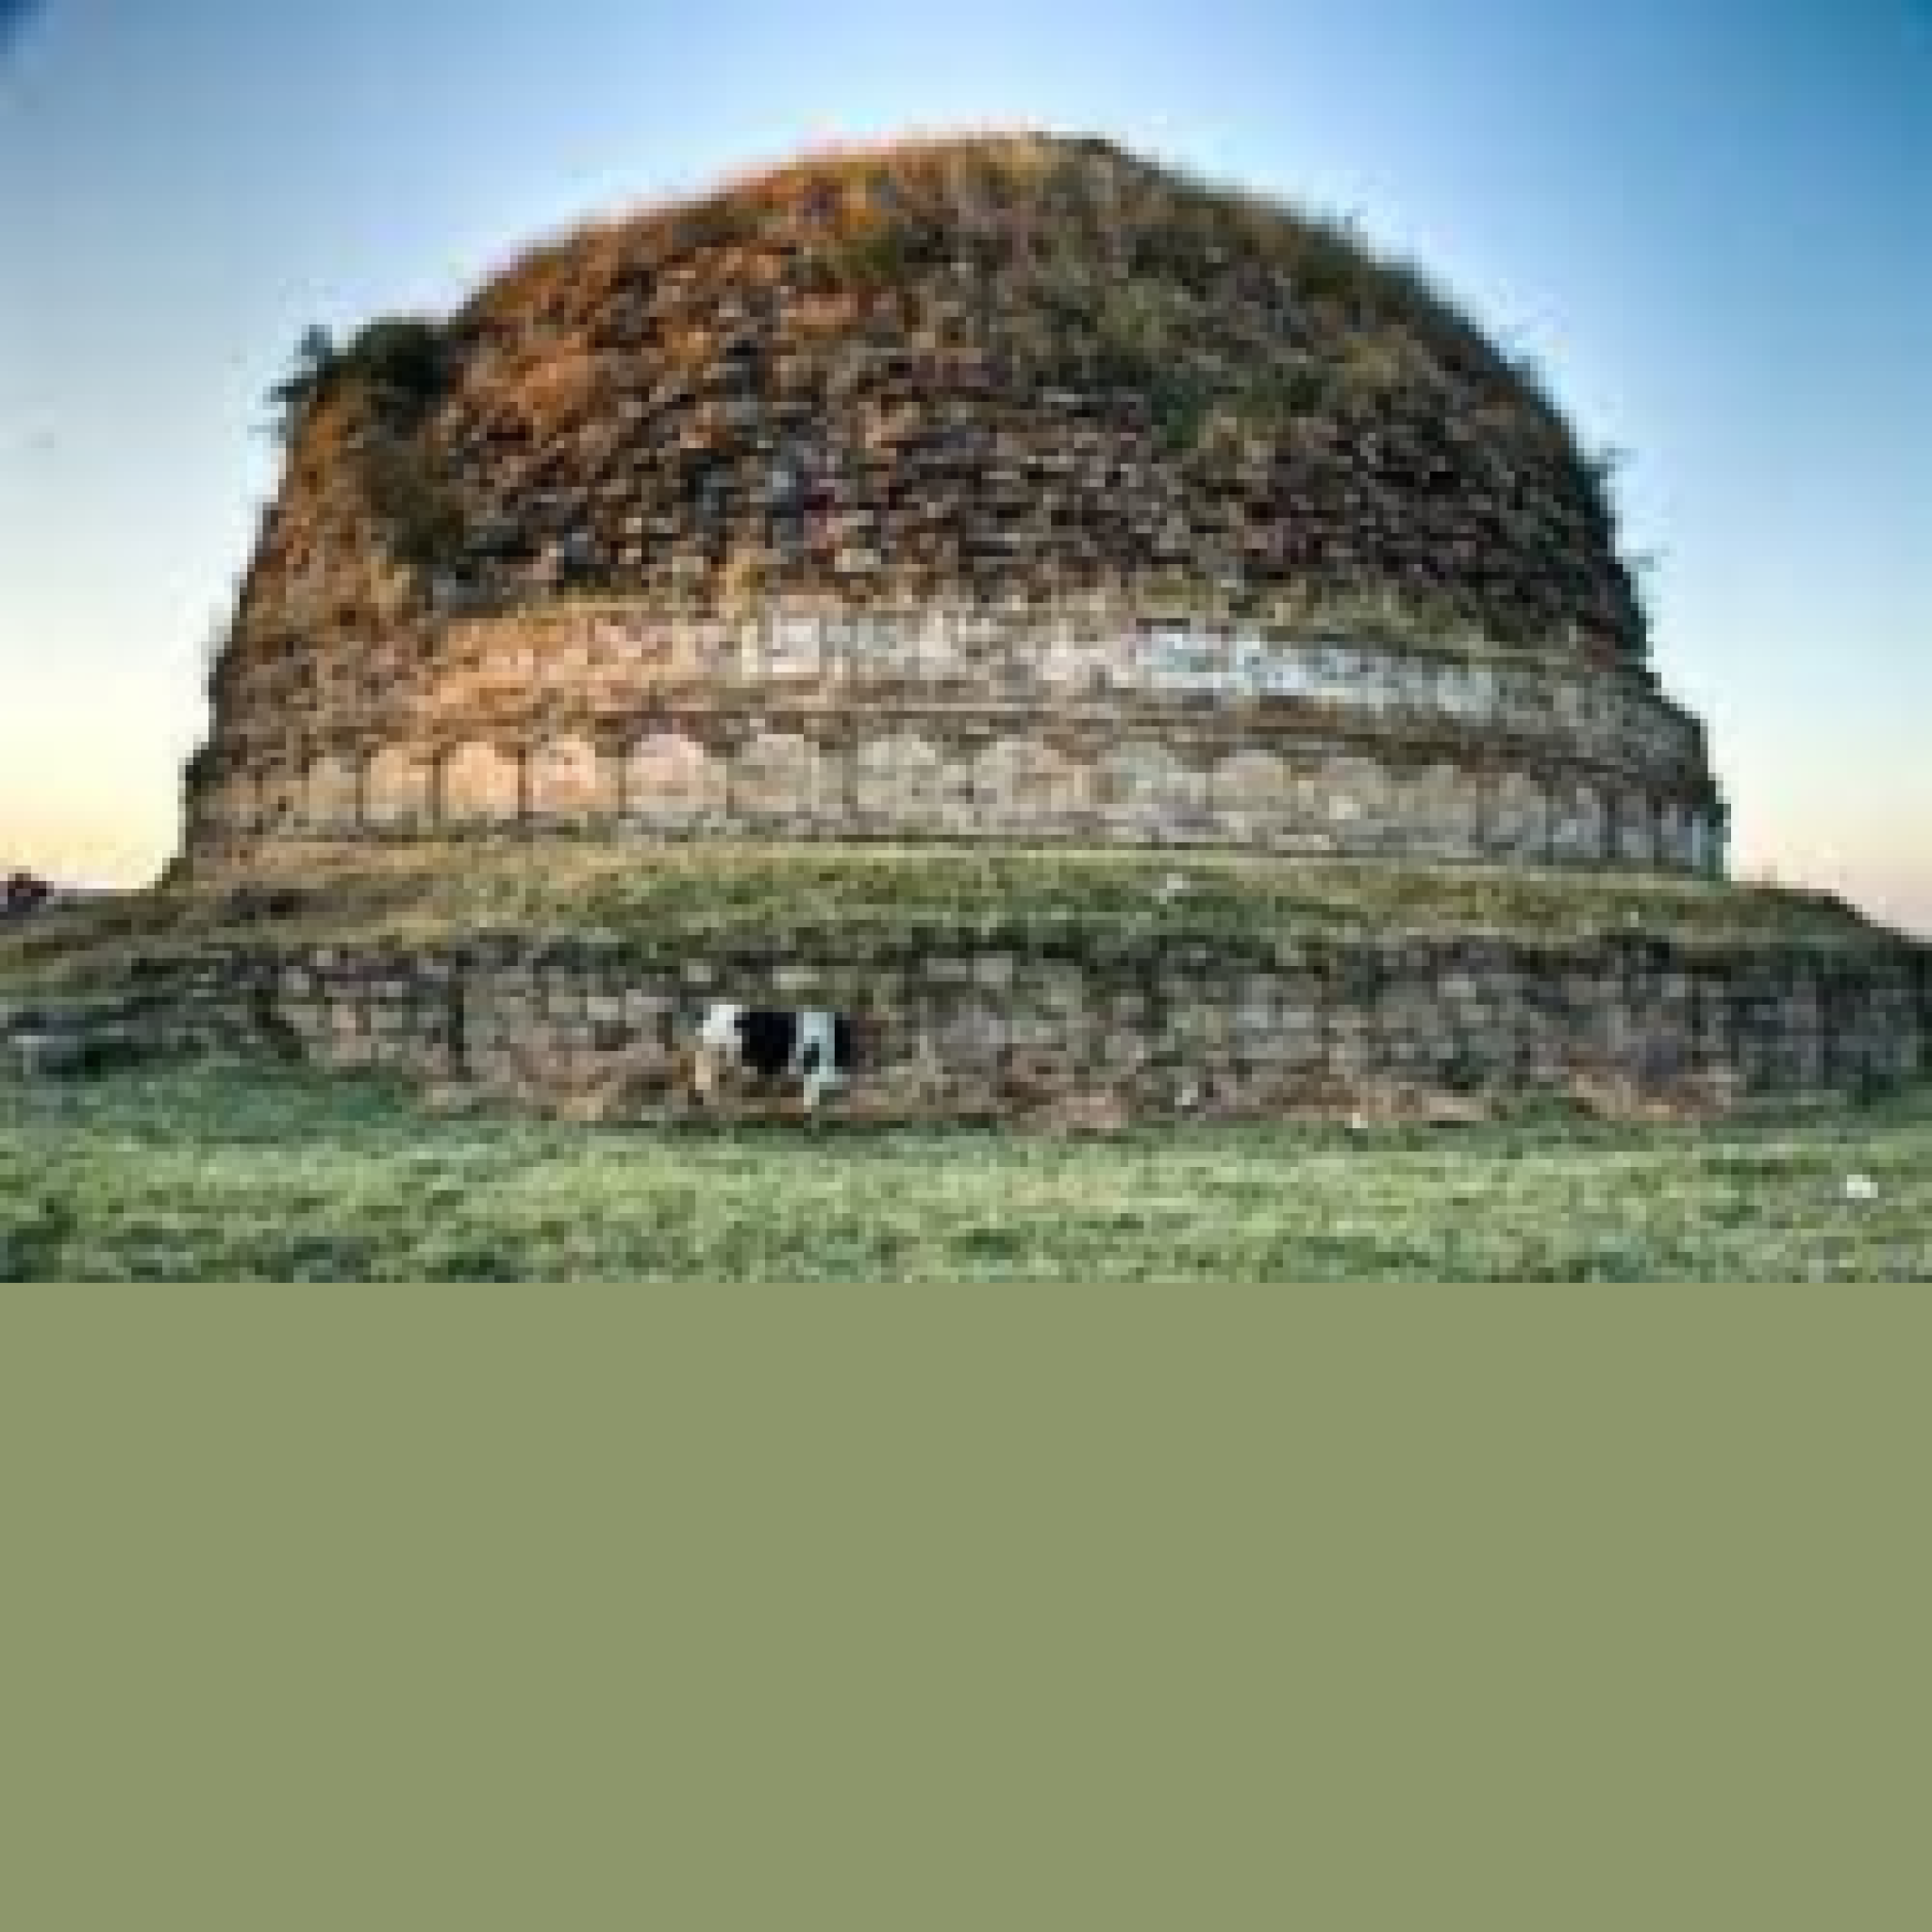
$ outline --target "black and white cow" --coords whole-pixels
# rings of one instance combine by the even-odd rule
[[[727,1070],[740,1069],[760,1081],[802,1076],[805,1109],[812,1112],[825,1092],[843,1084],[852,1065],[852,1028],[846,1016],[824,1008],[764,1008],[715,1001],[708,1008],[698,1031],[692,1079],[699,1094],[708,1103],[715,1096],[720,1075]]]

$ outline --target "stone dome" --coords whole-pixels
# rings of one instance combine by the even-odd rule
[[[1178,175],[1100,142],[1025,135],[923,142],[802,160],[690,203],[585,227],[512,263],[447,321],[378,321],[339,348],[315,340],[280,394],[288,458],[212,676],[213,731],[188,772],[189,855],[242,860],[264,840],[399,838],[471,825],[580,824],[629,834],[1066,840],[1714,868],[1724,822],[1698,724],[1658,693],[1603,481],[1543,391],[1410,267],[1374,258],[1346,229]]]

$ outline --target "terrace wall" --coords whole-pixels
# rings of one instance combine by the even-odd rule
[[[1624,1103],[1702,1110],[1741,1096],[1890,1084],[1932,1063],[1932,950],[1903,941],[1849,948],[1795,945],[1686,949],[1638,937],[1550,947],[1482,937],[1387,940],[1337,939],[1237,948],[1174,940],[1021,951],[991,944],[814,946],[679,956],[633,943],[488,939],[453,946],[322,948],[213,955],[143,974],[127,1011],[149,1045],[272,1047],[333,1066],[390,1068],[542,1107],[585,1103],[612,1117],[645,1116],[681,1107],[679,1060],[708,998],[838,1006],[856,1017],[863,1061],[855,1105],[931,1113],[1010,1112],[1105,1095],[1125,1114],[1348,1112],[1369,1104],[1421,1108],[1534,1092],[1613,1094]]]

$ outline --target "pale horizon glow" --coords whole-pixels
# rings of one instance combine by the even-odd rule
[[[1365,0],[1341,12],[1308,0],[1070,0],[928,11],[843,0],[800,8],[771,0],[591,0],[494,11],[441,0],[279,10],[231,0],[0,0],[0,862],[105,884],[152,879],[177,843],[180,767],[206,731],[203,641],[223,615],[277,469],[262,400],[308,322],[346,331],[377,312],[444,311],[527,243],[597,215],[704,190],[813,145],[999,125],[1100,134],[1191,171],[1356,220],[1372,244],[1420,260],[1492,335],[1533,357],[1585,442],[1630,452],[1617,477],[1625,555],[1645,558],[1654,663],[1667,692],[1703,718],[1732,815],[1734,874],[1840,893],[1877,918],[1932,935],[1932,16],[1927,0],[1636,0],[1621,9],[1549,9],[1530,0]]]

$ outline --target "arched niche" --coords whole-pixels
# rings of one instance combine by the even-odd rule
[[[563,734],[541,741],[527,755],[526,779],[528,810],[534,818],[585,821],[609,816],[614,810],[615,761],[607,759],[593,741],[578,734]]]
[[[336,831],[355,829],[361,818],[362,758],[350,752],[325,752],[312,760],[308,768],[304,817],[308,825],[318,830]]]
[[[1667,798],[1658,805],[1657,818],[1657,863],[1675,868],[1689,870],[1694,868],[1695,858],[1691,831],[1692,812],[1680,799]]]
[[[943,810],[945,761],[939,748],[917,733],[900,732],[863,741],[853,752],[853,800],[858,812],[889,820],[926,821]]]
[[[381,747],[369,759],[364,784],[363,822],[374,826],[402,826],[428,824],[433,815],[433,760],[425,748],[391,743]]]
[[[973,760],[972,784],[976,804],[986,816],[1023,823],[1051,819],[1080,808],[1085,801],[1085,774],[1081,767],[1048,745],[1029,738],[1014,736],[999,739],[983,748]]]
[[[1401,784],[1402,815],[1408,842],[1417,852],[1443,858],[1473,858],[1478,848],[1482,796],[1478,778],[1452,762],[1439,761],[1408,771]]]
[[[1598,786],[1587,780],[1573,780],[1556,789],[1553,795],[1549,844],[1550,856],[1558,860],[1587,862],[1601,860],[1607,855],[1608,818],[1606,801]]]
[[[624,760],[624,791],[626,812],[649,819],[678,820],[724,809],[726,791],[725,767],[700,742],[682,731],[666,729],[646,734],[628,748]]]
[[[1338,850],[1371,848],[1383,843],[1401,814],[1398,789],[1390,773],[1377,759],[1351,753],[1339,753],[1324,759],[1311,778],[1320,797],[1324,820]]]
[[[1657,812],[1651,799],[1641,791],[1627,791],[1618,794],[1615,803],[1615,857],[1625,864],[1649,867],[1657,862],[1658,855]]]
[[[730,797],[732,811],[758,815],[788,815],[813,811],[827,795],[831,773],[824,756],[810,740],[795,732],[754,732],[730,763]]]
[[[1238,826],[1271,824],[1286,815],[1291,800],[1291,780],[1288,768],[1279,755],[1263,750],[1246,749],[1227,754],[1216,762],[1209,774],[1208,798],[1215,815]]]
[[[1549,847],[1549,798],[1543,786],[1531,773],[1509,769],[1495,778],[1491,795],[1487,842],[1493,853],[1534,860],[1542,859]]]
[[[1100,797],[1111,813],[1130,818],[1160,818],[1197,812],[1205,808],[1207,789],[1205,774],[1191,767],[1167,746],[1153,740],[1131,740],[1109,748],[1101,760],[1098,776]]]
[[[523,806],[523,784],[520,757],[487,740],[474,740],[456,744],[442,758],[441,804],[444,820],[453,824],[513,822],[521,816]]]

